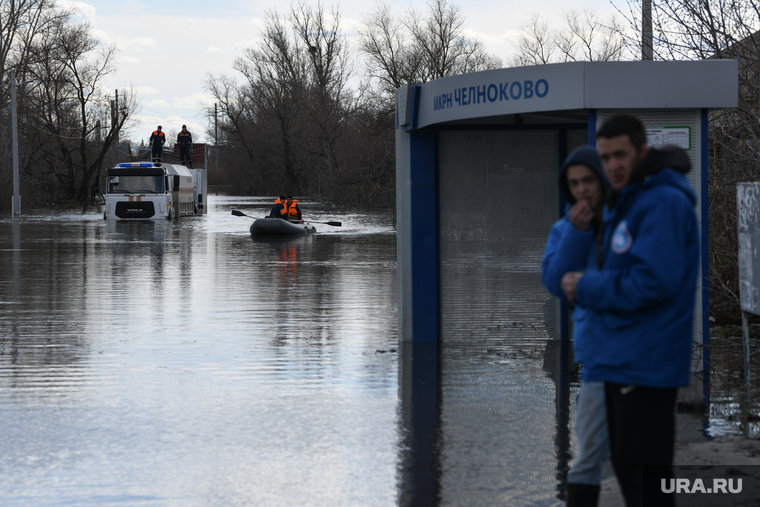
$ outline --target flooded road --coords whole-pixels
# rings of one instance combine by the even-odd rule
[[[577,381],[564,349],[548,340],[505,343],[496,350],[446,350],[439,402],[429,423],[418,418],[420,405],[405,406],[398,362],[396,240],[389,213],[363,213],[301,201],[303,212],[314,221],[342,221],[342,228],[317,225],[318,235],[288,240],[253,240],[247,231],[252,220],[230,215],[234,208],[256,217],[267,214],[271,199],[211,196],[208,215],[167,223],[106,223],[101,210],[26,212],[20,219],[0,218],[0,506],[393,506],[424,497],[427,505],[557,505],[574,442],[571,432]],[[696,434],[703,429],[699,418],[687,422],[680,436]],[[436,433],[433,453],[418,446],[426,431]]]
[[[3,220],[0,289],[0,505],[389,505],[395,502],[397,411],[396,355],[386,352],[396,344],[395,236],[387,216],[343,216],[340,234],[320,228],[320,235],[289,241],[252,241],[247,230],[252,220],[230,216],[229,209],[255,210],[256,203],[212,198],[209,215],[173,223],[107,223],[100,214],[57,213],[45,216],[29,214],[16,221]]]

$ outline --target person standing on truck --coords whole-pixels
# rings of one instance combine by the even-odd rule
[[[166,140],[165,135],[162,131],[162,126],[159,125],[156,131],[153,132],[150,137],[149,143],[151,147],[152,162],[161,162],[163,146]]]
[[[302,214],[297,200],[294,200],[292,196],[287,196],[286,199],[287,219],[293,221],[302,221]]]
[[[192,168],[192,134],[187,130],[186,125],[182,125],[182,129],[177,138],[177,144],[179,145],[180,163],[188,168]]]

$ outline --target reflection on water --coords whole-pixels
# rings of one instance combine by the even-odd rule
[[[405,346],[399,366],[396,321],[396,244],[390,216],[301,201],[305,213],[315,221],[341,220],[343,228],[318,227],[318,234],[290,239],[250,238],[250,219],[230,215],[233,208],[255,216],[267,214],[270,199],[211,197],[209,215],[172,222],[103,222],[100,210],[28,214],[17,220],[0,219],[0,499],[2,506],[87,505],[216,506],[245,505],[292,506],[555,505],[564,495],[564,482],[575,444],[572,430],[577,380],[567,344],[549,340],[503,340],[498,348]]]

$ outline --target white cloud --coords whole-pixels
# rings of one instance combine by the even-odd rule
[[[148,115],[134,114],[131,118],[135,121],[143,122],[157,125],[161,122],[161,118],[157,116],[153,115]]]
[[[126,127],[125,138],[131,138],[135,142],[139,143],[141,139],[146,140],[149,138],[150,134],[162,121],[160,117],[152,115],[133,114],[127,123]]]
[[[342,32],[351,36],[356,34],[358,30],[364,25],[361,19],[353,18],[347,18],[343,17],[341,21],[341,26]]]
[[[145,104],[146,109],[147,108],[154,109],[160,108],[164,109],[169,108],[169,103],[164,100],[158,99],[154,99]]]
[[[91,33],[96,40],[106,45],[111,45],[114,41],[110,34],[105,31],[92,28]]]
[[[157,43],[155,39],[151,37],[135,37],[137,38],[125,39],[121,39],[119,44],[124,50],[129,51],[141,52],[154,49],[157,45]]]
[[[260,31],[264,29],[266,25],[266,22],[264,18],[257,17],[253,17],[249,19],[249,24],[254,26],[254,27]]]
[[[161,92],[159,90],[153,87],[142,85],[138,86],[134,87],[135,92],[141,95],[145,94],[146,95],[153,95],[158,94]]]
[[[82,21],[94,22],[96,15],[96,7],[88,3],[66,0],[59,0],[58,5],[66,10],[71,9],[74,13],[75,19]]]
[[[213,96],[203,93],[197,92],[188,96],[182,97],[174,97],[172,100],[172,106],[181,109],[197,109],[213,105],[214,101]]]
[[[173,115],[165,119],[163,126],[164,130],[176,130],[178,133],[181,129],[181,125],[189,125],[187,129],[192,131],[191,125],[197,125],[192,122],[188,122],[185,118],[179,115]]]
[[[248,40],[239,40],[234,43],[230,48],[230,49],[236,56],[240,56],[242,52],[246,49],[256,46],[260,39],[250,39]]]
[[[127,0],[123,1],[121,5],[125,8],[127,12],[135,13],[140,14],[144,14],[150,11],[150,8],[143,3],[135,0]]]

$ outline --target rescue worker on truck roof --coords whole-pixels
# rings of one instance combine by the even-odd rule
[[[149,142],[151,149],[152,162],[161,162],[163,146],[165,143],[165,135],[162,131],[162,126],[158,125],[157,130],[151,134]]]
[[[186,125],[182,125],[182,129],[177,138],[177,144],[179,145],[180,161],[181,164],[192,169],[192,134],[187,130]]]

